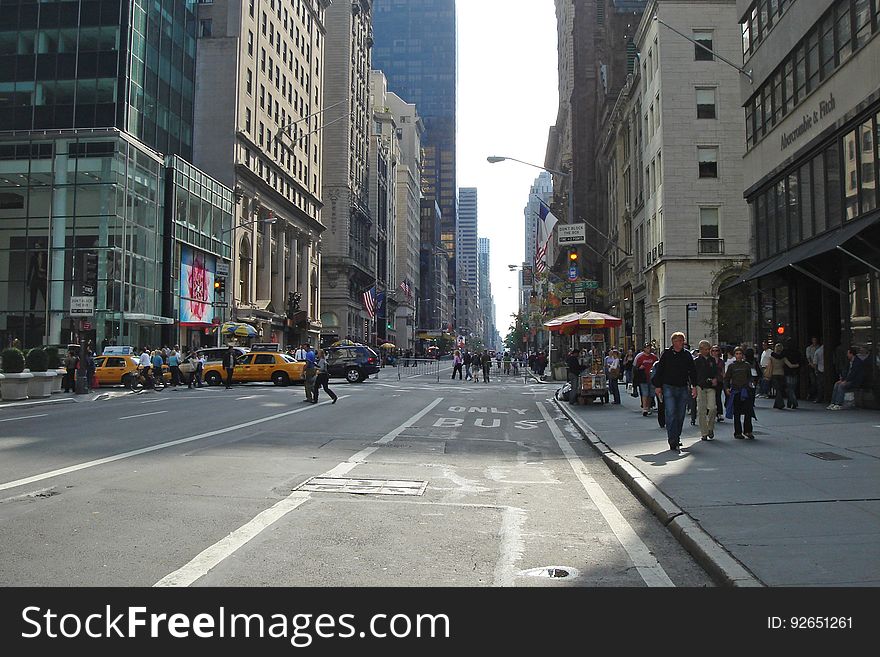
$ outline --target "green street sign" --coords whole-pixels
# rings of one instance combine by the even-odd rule
[[[583,285],[585,289],[598,289],[599,285],[597,280],[586,280],[588,281],[583,281],[582,284]]]

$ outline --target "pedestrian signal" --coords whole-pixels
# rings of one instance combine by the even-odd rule
[[[786,331],[786,326],[782,323],[778,323],[780,324],[777,324],[776,332],[779,336],[783,336],[784,335]]]

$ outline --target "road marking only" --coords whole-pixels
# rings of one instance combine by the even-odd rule
[[[184,566],[159,580],[153,587],[187,587],[202,577],[271,525],[310,499],[310,493],[297,490],[256,516],[250,521],[234,531],[218,542],[204,550]],[[443,398],[437,398],[429,405],[365,449],[357,453],[327,472],[316,476],[323,477],[339,477],[350,471],[383,445],[391,442],[401,433],[420,419],[441,402]]]
[[[617,538],[630,557],[641,577],[649,587],[671,587],[675,586],[655,557],[632,528],[601,487],[589,473],[586,467],[547,411],[543,402],[536,402],[539,409],[575,474]]]
[[[235,431],[310,410],[331,403],[329,400],[315,405],[269,416],[259,419],[186,438],[168,442],[119,454],[55,470],[45,473],[13,481],[0,484],[0,490],[4,490],[30,484],[36,482],[62,475],[151,452]],[[338,397],[343,400],[347,395]]]
[[[160,411],[140,414],[118,418],[120,420],[132,419],[136,418],[149,416],[166,413],[169,411],[164,410]]]
[[[47,416],[49,414],[42,414],[38,415],[26,416],[18,417],[14,418],[0,419],[0,422],[7,422],[19,420],[29,419],[43,417]]]

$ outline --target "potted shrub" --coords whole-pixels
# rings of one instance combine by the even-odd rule
[[[0,355],[2,362],[3,377],[0,383],[0,396],[5,401],[10,401],[28,399],[28,381],[34,377],[30,372],[24,372],[25,364],[22,352],[14,348],[6,348]]]
[[[567,365],[565,361],[557,361],[552,364],[553,379],[559,381],[568,381],[568,369]]]
[[[51,396],[57,374],[55,370],[49,371],[48,366],[48,356],[42,347],[37,347],[28,351],[26,358],[26,362],[27,368],[33,376],[28,383],[28,397],[33,398],[45,398]]]
[[[61,392],[63,376],[66,374],[66,370],[63,366],[58,349],[50,346],[44,349],[47,357],[47,371],[55,371],[57,374],[54,380],[52,392]]]

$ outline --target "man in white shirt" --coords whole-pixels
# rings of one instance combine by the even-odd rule
[[[298,361],[306,361],[306,356],[308,352],[308,344],[304,342],[296,352],[295,351],[294,358]]]
[[[139,358],[139,367],[141,367],[143,372],[143,376],[146,377],[149,373],[151,366],[151,358],[149,349],[145,347]]]
[[[759,386],[760,396],[765,398],[769,397],[770,381],[763,376],[763,372],[765,372],[770,363],[772,351],[768,342],[763,340],[762,345],[762,351],[760,359],[761,375]]]
[[[815,352],[819,344],[819,338],[814,336],[811,340],[811,343],[805,348],[806,361],[809,367],[808,373],[809,375],[809,383],[808,398],[812,401],[814,401],[816,397],[816,372],[814,364],[813,364]]]

